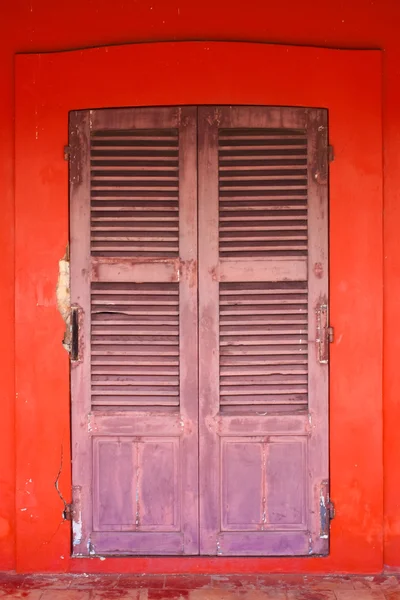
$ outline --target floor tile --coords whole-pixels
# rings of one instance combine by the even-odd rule
[[[296,590],[289,590],[287,593],[287,600],[336,600],[335,593],[330,590],[317,590],[304,587]]]
[[[133,590],[124,590],[120,588],[119,589],[97,590],[91,592],[90,596],[90,600],[142,600],[140,594],[141,590],[137,589]],[[147,593],[146,598],[147,600]]]
[[[166,575],[165,580],[164,587],[168,588],[184,590],[194,589],[206,587],[211,587],[211,575]]]
[[[278,588],[266,588],[263,590],[252,590],[243,592],[242,590],[238,590],[240,600],[287,600],[287,596],[286,591]]]
[[[202,589],[200,590],[194,590],[190,591],[189,596],[189,600],[236,600],[243,597],[236,591],[225,589]]]
[[[0,600],[190,600],[400,600],[400,577],[392,575],[351,576],[283,574],[204,575],[200,574],[191,575],[183,574],[159,575],[137,574],[91,575],[85,574],[61,575],[18,575],[7,573],[0,574]]]
[[[68,589],[71,583],[71,575],[56,574],[54,575],[26,575],[21,583],[21,589]]]
[[[41,592],[40,600],[90,600],[90,591],[79,590],[75,589],[76,590],[47,590]]]
[[[190,589],[167,589],[148,589],[148,600],[185,600],[189,597]]]
[[[211,578],[212,587],[220,589],[229,589],[233,590],[239,588],[256,589],[258,586],[258,580],[257,576],[245,574],[243,575],[212,575]]]
[[[336,599],[339,600],[385,600],[385,597],[382,591],[363,588],[365,589],[343,590],[335,590]]]
[[[0,592],[0,599],[3,600],[41,600],[42,590],[16,590],[14,591],[6,591]]]
[[[69,589],[107,589],[116,587],[119,581],[119,576],[111,575],[75,575],[71,580],[70,584]]]
[[[332,591],[341,590],[353,590],[354,588],[353,579],[345,577],[321,576],[305,576],[304,579],[303,586],[317,591],[332,590]]]
[[[116,586],[114,587],[123,589],[140,588],[146,588],[150,589],[157,588],[164,588],[165,576],[163,575],[156,575],[152,576],[148,575],[121,575]]]

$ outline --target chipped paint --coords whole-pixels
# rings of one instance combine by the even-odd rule
[[[321,484],[320,491],[320,497],[319,501],[320,507],[320,539],[328,539],[329,535],[330,523],[330,511],[329,488],[329,484],[327,480],[323,480]]]
[[[73,545],[76,546],[81,544],[82,538],[82,521],[80,515],[78,519],[74,519],[72,523],[73,537]]]
[[[59,260],[59,272],[56,290],[57,307],[65,323],[65,334],[62,343],[64,348],[69,352],[71,347],[71,311],[70,288],[70,274],[69,251],[69,247],[67,246],[65,254],[62,259]]]

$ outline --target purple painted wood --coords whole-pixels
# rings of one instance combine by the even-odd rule
[[[77,504],[74,527],[74,554],[198,554],[198,404],[197,365],[197,245],[196,108],[161,108],[157,109],[123,109],[76,112],[71,116],[71,301],[82,308],[81,331],[81,359],[72,366],[73,482]]]
[[[88,432],[88,416],[91,410],[90,361],[90,274],[91,270],[90,257],[90,119],[88,111],[70,113],[70,145],[71,149],[70,168],[70,252],[71,304],[81,308],[79,344],[79,360],[75,362],[71,361],[71,408],[72,430],[72,475],[74,512],[73,517],[73,554],[84,555],[90,552],[90,542],[92,515],[92,481],[91,438]]]
[[[321,506],[321,485],[324,480],[329,481],[329,451],[328,440],[329,426],[328,397],[329,393],[328,364],[319,363],[319,345],[317,341],[317,312],[321,304],[328,306],[328,262],[329,258],[328,235],[328,167],[327,163],[328,151],[328,114],[326,110],[309,110],[307,118],[308,140],[308,210],[309,232],[308,263],[308,279],[309,301],[308,307],[309,339],[309,362],[308,366],[309,388],[309,415],[311,430],[308,446],[308,463],[310,503],[311,507]],[[327,532],[321,530],[321,518],[319,510],[310,510],[310,552],[316,554],[329,554],[329,540]]]
[[[220,443],[218,435],[214,428],[210,425],[219,412],[219,328],[218,295],[219,289],[217,269],[218,263],[218,113],[210,108],[199,108],[198,136],[199,144],[198,171],[199,219],[199,437],[199,459],[200,467],[199,476],[200,498],[200,554],[213,555],[218,554],[218,542],[217,535],[220,528],[220,506],[219,491],[221,483],[219,453]]]
[[[328,408],[327,367],[316,360],[315,337],[315,309],[318,302],[327,302],[327,182],[323,157],[326,152],[326,112],[312,109],[257,107],[209,107],[199,109],[199,179],[200,443],[200,550],[202,554],[233,555],[301,555],[327,552],[327,540],[319,528],[320,483],[328,477]]]
[[[305,485],[306,437],[272,436],[266,439],[249,437],[243,438],[230,437],[222,439],[221,445],[222,481],[222,530],[227,531],[271,531],[304,530],[307,519]],[[282,508],[282,499],[286,500],[284,510]]]
[[[265,107],[192,108],[124,109],[75,112],[71,116],[71,302],[80,309],[80,348],[71,370],[73,436],[74,554],[302,555],[328,553],[328,533],[320,521],[320,494],[328,478],[328,368],[320,356],[326,333],[316,322],[328,304],[327,185],[327,116],[324,110]],[[199,195],[199,228],[197,224],[197,190]],[[197,114],[199,126],[199,150],[197,146]],[[199,288],[197,281],[197,255],[199,259]]]
[[[180,532],[180,495],[179,438],[153,438],[103,437],[97,436],[93,438],[94,446],[94,521],[94,531],[131,531]],[[155,548],[153,553],[157,553],[159,549]]]

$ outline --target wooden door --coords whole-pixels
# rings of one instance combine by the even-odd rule
[[[197,341],[197,253],[196,110],[192,108],[145,108],[141,109],[80,111],[70,115],[71,278],[71,297],[75,327],[79,329],[79,343],[75,342],[71,371],[73,491],[73,551],[75,555],[104,554],[198,554],[198,450]]]
[[[328,231],[327,178],[327,111],[295,108],[237,107],[205,107],[199,109],[199,293],[200,520],[201,528],[200,553],[215,555],[303,555],[328,553],[326,503],[328,479],[328,377],[327,356]]]
[[[321,109],[254,107],[189,107],[77,111],[70,117],[71,245],[71,290],[74,336],[71,376],[73,436],[74,555],[107,554],[304,555],[328,553],[328,279],[327,112]],[[199,286],[197,280],[197,256],[199,260]]]

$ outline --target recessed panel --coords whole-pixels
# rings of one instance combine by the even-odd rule
[[[223,439],[221,443],[222,475],[222,494],[221,513],[222,531],[258,531],[301,530],[306,528],[306,441],[305,437],[267,436],[262,438],[258,437],[234,438]]]
[[[305,524],[305,484],[307,480],[305,467],[306,447],[305,438],[296,440],[276,437],[268,446],[266,465],[266,500],[267,522],[277,528],[282,525],[298,525]]]
[[[166,438],[117,438],[95,438],[94,443],[94,474],[93,478],[94,528],[98,531],[152,531],[178,531],[180,526],[179,473],[179,439]]]
[[[99,530],[127,528],[133,529],[135,525],[135,479],[137,459],[136,455],[136,446],[128,439],[109,438],[94,441],[94,520]]]
[[[178,501],[177,486],[177,454],[178,448],[177,443],[172,441],[166,442],[155,441],[142,444],[139,449],[138,495],[140,500],[139,511],[141,528],[175,527],[177,518]]]
[[[249,441],[222,441],[222,518],[223,528],[229,529],[258,529],[262,521],[262,464],[263,458],[262,453],[263,447],[261,443]]]

